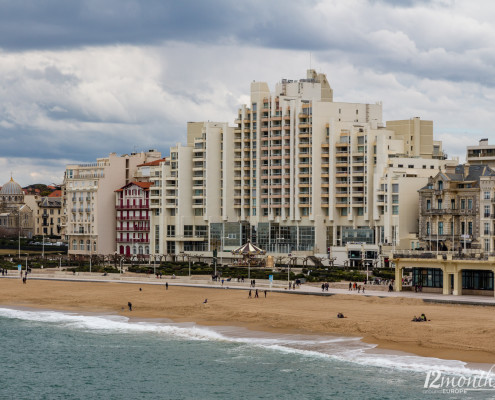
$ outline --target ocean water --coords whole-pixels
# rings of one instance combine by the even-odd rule
[[[353,338],[326,336],[276,335],[229,327],[205,328],[190,324],[176,324],[151,321],[133,321],[121,316],[103,315],[85,315],[63,312],[0,308],[0,399],[293,399],[411,399],[494,398],[495,391],[490,390],[447,393],[424,387],[428,371],[450,377],[467,377],[487,373],[465,367],[465,363],[377,351],[371,346]]]

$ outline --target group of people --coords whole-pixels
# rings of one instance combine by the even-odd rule
[[[7,269],[3,269],[2,267],[1,272],[2,276],[6,276],[8,274],[8,270]]]
[[[254,294],[254,298],[259,298],[259,294],[258,289],[256,289]],[[252,290],[250,289],[248,294],[248,298],[252,298]],[[266,299],[267,295],[267,290],[264,290],[264,296]]]
[[[422,287],[423,289],[422,285],[420,285],[416,284],[415,286],[414,284],[415,290],[415,292],[422,292]]]
[[[352,283],[353,282],[349,282],[349,291],[358,291],[358,293],[365,293],[365,284],[361,285],[356,282]],[[366,284],[366,281],[365,282]]]
[[[322,292],[327,291],[328,293],[329,287],[329,283],[327,282],[323,283],[322,282],[321,289],[322,287]]]
[[[412,320],[412,322],[424,322],[429,321],[425,315],[424,313],[419,317],[414,316]]]

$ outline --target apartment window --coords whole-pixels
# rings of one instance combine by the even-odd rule
[[[485,252],[489,252],[490,250],[490,241],[489,239],[485,239],[484,242],[484,250]]]
[[[426,209],[429,210],[431,209],[431,199],[427,199],[426,202]]]
[[[359,216],[363,216],[364,214],[364,208],[362,207],[358,207],[357,210],[357,215]]]
[[[484,198],[485,200],[489,200],[490,198],[490,192],[488,191],[484,191]]]
[[[203,216],[204,212],[202,208],[195,208],[194,211],[194,215],[197,216]]]
[[[252,216],[256,216],[256,208],[252,208]]]
[[[442,209],[442,205],[443,203],[442,199],[438,199],[437,202],[437,209],[440,209],[438,210]]]
[[[438,181],[438,190],[443,190],[443,181]]]
[[[465,233],[465,222],[461,222],[461,235],[464,235]]]
[[[430,235],[431,231],[430,233],[430,222],[427,222],[426,225],[426,234],[429,235]]]
[[[468,209],[471,210],[473,205],[473,201],[472,199],[468,199]]]
[[[484,224],[484,235],[489,235],[490,233],[490,224],[486,222]]]
[[[490,205],[485,205],[484,208],[484,216],[485,218],[489,218],[490,216]]]
[[[438,226],[437,227],[438,231],[438,235],[442,235],[444,234],[443,229],[443,222],[438,222]]]
[[[184,236],[187,237],[193,237],[193,225],[184,225]]]
[[[175,235],[175,225],[167,225],[167,237],[174,237]]]
[[[465,199],[461,199],[460,203],[460,207],[463,211],[465,208]]]
[[[341,216],[346,216],[348,215],[348,211],[347,208],[342,208],[341,211]]]
[[[468,222],[468,234],[471,235],[473,234],[473,224],[472,222]]]
[[[399,193],[399,184],[392,184],[392,193]]]
[[[399,206],[397,205],[393,205],[392,208],[392,214],[394,215],[398,215],[399,213]]]
[[[455,208],[455,200],[453,199],[451,199],[451,209],[454,210]]]

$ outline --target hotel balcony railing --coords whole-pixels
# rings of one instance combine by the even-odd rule
[[[141,205],[132,205],[122,204],[117,204],[116,207],[117,210],[134,209],[146,209],[149,207],[149,203],[147,202]]]
[[[149,220],[149,217],[141,216],[117,216],[116,219],[119,220],[125,221],[136,220]]]
[[[456,215],[476,215],[476,211],[473,209],[426,209],[424,214],[433,215],[449,214]]]
[[[132,227],[117,227],[116,230],[119,231],[148,231],[150,230],[150,226],[146,227],[130,226]]]
[[[141,238],[131,239],[133,238],[117,238],[116,242],[117,241],[119,243],[149,243],[150,241],[149,239]]]

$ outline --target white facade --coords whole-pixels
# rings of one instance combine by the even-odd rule
[[[134,179],[138,165],[162,157],[159,152],[151,150],[149,152],[135,153],[118,156],[115,152],[104,158],[98,158],[95,163],[67,165],[64,180],[64,213],[66,238],[69,246],[69,254],[77,254],[81,255],[100,254],[108,255],[116,253],[116,224],[115,191]]]
[[[418,118],[382,123],[382,103],[369,104],[333,102],[333,92],[324,75],[310,70],[306,78],[298,81],[282,80],[272,94],[265,82],[252,82],[251,87],[251,103],[240,108],[233,128],[224,123],[189,123],[187,145],[178,145],[171,149],[170,162],[160,164],[160,190],[156,184],[151,193],[151,204],[155,211],[152,222],[152,252],[159,254],[179,254],[183,252],[229,251],[250,239],[271,253],[303,255],[326,255],[328,247],[338,247],[343,251],[356,242],[363,242],[373,250],[386,243],[409,248],[417,231],[418,203],[417,191],[436,170],[447,163],[439,142],[433,141],[433,123]]]

